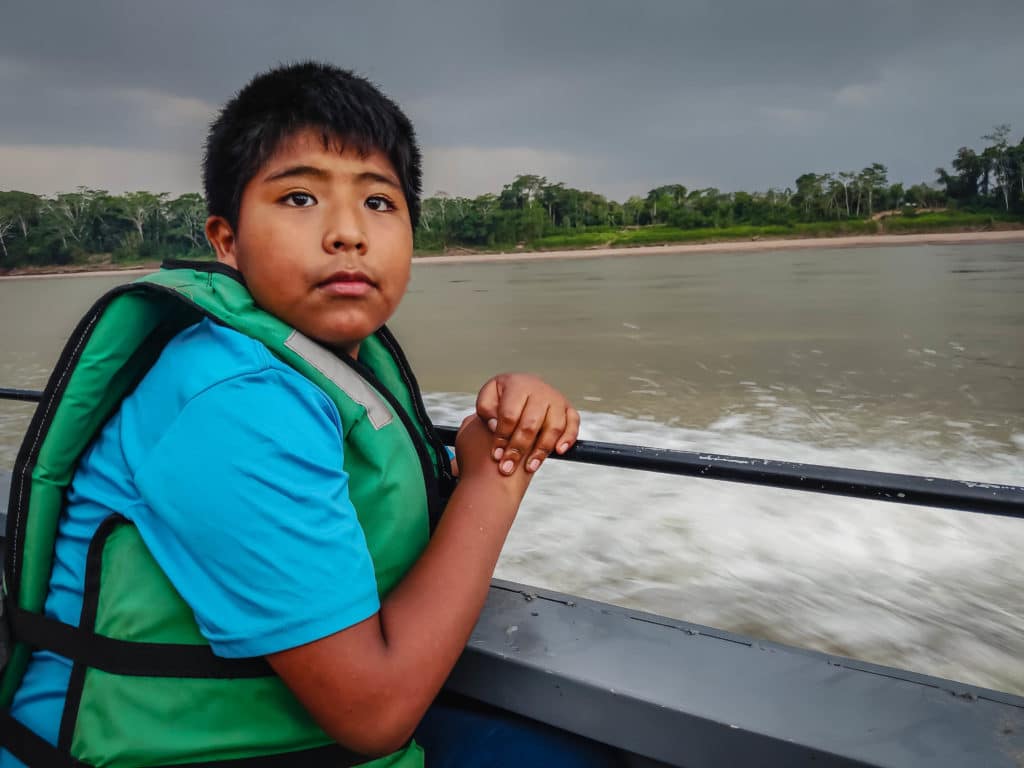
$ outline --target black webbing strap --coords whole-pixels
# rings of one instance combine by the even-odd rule
[[[263,756],[169,765],[160,768],[298,768],[350,768],[370,762],[375,758],[353,752],[337,744],[330,744],[318,748]]]
[[[273,671],[263,658],[249,659],[229,659],[216,656],[209,646],[125,641],[98,634],[49,618],[44,615],[16,608],[11,611],[12,633],[15,640],[39,649],[47,650],[90,667],[114,674],[136,676],[187,678],[213,678],[224,679],[261,677],[273,675]]]
[[[371,761],[370,757],[358,754],[336,744],[331,744],[311,749],[254,757],[198,762],[166,766],[162,768],[294,768],[299,765],[305,768],[349,768]],[[90,764],[80,761],[61,751],[16,719],[7,711],[0,711],[0,745],[30,768],[91,768]]]
[[[88,768],[87,764],[77,760],[61,751],[12,716],[9,711],[0,711],[0,745],[29,768],[43,767],[48,768]]]

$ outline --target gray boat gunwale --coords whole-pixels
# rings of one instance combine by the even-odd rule
[[[752,638],[662,616],[496,579],[474,633],[446,686],[451,691],[669,765],[702,768],[717,766],[951,766],[1018,767],[1024,765],[1024,697],[917,673]]]

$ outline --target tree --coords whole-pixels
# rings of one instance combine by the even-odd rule
[[[646,204],[644,199],[638,196],[631,196],[623,205],[623,213],[626,219],[630,220],[634,226],[639,226],[641,222],[641,216],[645,213]]]
[[[839,190],[845,190],[841,181],[831,174],[825,174],[824,177],[825,188],[824,201],[826,213],[834,208],[836,213],[836,219],[840,218],[840,200],[844,194]]]
[[[887,168],[882,164],[876,162],[863,169],[857,178],[867,193],[868,209],[867,214],[870,218],[873,214],[873,202],[876,196],[879,192],[884,190],[887,185]]]
[[[152,215],[152,211],[156,204],[155,196],[147,192],[135,192],[126,194],[120,198],[120,207],[124,218],[133,225],[140,243],[145,242],[145,226],[147,221]]]
[[[186,193],[169,202],[167,206],[167,214],[171,227],[169,232],[171,236],[180,238],[188,243],[191,250],[203,250],[207,244],[204,232],[207,215],[207,206],[202,196],[197,193]]]
[[[29,246],[29,234],[35,234],[44,200],[34,194],[18,191],[0,192],[0,251],[3,266],[13,266],[25,259]],[[16,245],[8,247],[14,238],[19,238]]]
[[[0,213],[0,253],[2,253],[2,261],[0,261],[0,266],[7,266],[10,259],[6,245],[6,241],[10,233],[14,230],[16,223],[13,217],[6,216]]]
[[[21,232],[21,238],[28,239],[30,228],[37,223],[44,203],[43,199],[31,193],[16,191],[0,192],[0,211],[15,220]]]
[[[45,219],[53,228],[60,241],[65,252],[71,243],[81,246],[95,223],[101,198],[107,197],[107,192],[80,187],[75,193],[59,193],[54,200],[48,202],[44,210]]]
[[[447,249],[448,243],[448,226],[447,217],[448,201],[450,197],[449,193],[443,190],[440,190],[435,193],[434,199],[439,216],[439,225],[442,247]]]
[[[549,220],[552,226],[557,226],[559,217],[564,218],[564,201],[566,194],[566,189],[564,183],[560,182],[553,184],[545,184],[541,189],[539,194],[540,198],[540,203],[546,208]]]
[[[889,186],[888,190],[886,190],[884,205],[879,206],[888,209],[896,209],[902,207],[906,198],[905,186],[901,183],[896,183]]]
[[[538,198],[543,187],[547,185],[547,180],[543,177],[532,175],[517,175],[511,184],[505,185],[502,191],[501,196],[503,207],[523,209],[527,207],[531,202]]]
[[[1024,136],[1021,141],[1016,147],[1012,147],[1008,149],[1010,161],[1010,165],[1017,178],[1017,183],[1014,188],[1019,190],[1019,196],[1016,201],[1020,207],[1024,208]]]
[[[680,207],[687,198],[687,190],[685,186],[677,184],[662,185],[649,191],[646,197],[651,223],[657,223],[660,217],[662,221],[669,219],[674,211]]]
[[[813,173],[805,173],[796,179],[796,192],[795,197],[798,205],[803,211],[805,220],[813,220],[816,213],[821,210],[821,201],[824,196],[823,184],[827,177]]]
[[[960,147],[951,165],[956,172],[959,183],[959,191],[958,196],[969,201],[978,197],[981,184],[981,177],[986,174],[986,162],[974,150],[967,147]]]
[[[1003,196],[1006,211],[1010,211],[1010,200],[1011,178],[1013,171],[1013,165],[1009,151],[1009,136],[1011,128],[1009,124],[999,124],[994,127],[991,133],[982,137],[985,141],[992,141],[992,146],[985,151],[990,153],[993,171]]]
[[[921,183],[912,186],[906,190],[905,197],[906,203],[913,206],[922,208],[941,207],[945,201],[945,196],[942,190],[936,189],[926,184]]]

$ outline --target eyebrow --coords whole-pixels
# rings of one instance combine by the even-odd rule
[[[299,165],[289,167],[274,173],[264,178],[264,182],[270,182],[285,178],[300,176],[310,176],[322,179],[327,179],[330,175],[326,170],[312,166],[306,165]]]
[[[357,175],[357,181],[361,182],[366,181],[371,181],[381,183],[396,189],[401,189],[398,181],[391,176],[371,171],[367,171]]]
[[[327,181],[331,176],[330,172],[324,169],[308,165],[298,165],[285,168],[268,176],[263,179],[264,184],[286,178],[297,177],[311,177]],[[355,178],[358,183],[368,181],[381,183],[397,189],[401,189],[400,185],[393,177],[372,171],[366,171],[357,174]]]

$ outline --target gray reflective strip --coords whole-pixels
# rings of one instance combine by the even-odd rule
[[[285,346],[318,370],[354,401],[365,408],[369,419],[376,431],[390,424],[394,417],[386,402],[358,372],[342,362],[330,351],[297,331],[293,331],[285,342]]]

